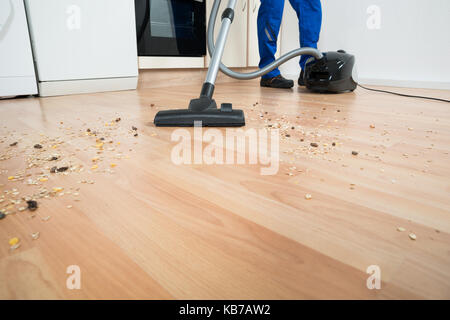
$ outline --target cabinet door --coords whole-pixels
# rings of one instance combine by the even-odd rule
[[[222,60],[223,63],[229,67],[247,67],[247,39],[248,5],[247,0],[238,0],[235,9],[235,16],[228,35]],[[222,13],[227,6],[229,0],[222,0],[215,24],[215,35],[216,39],[221,26],[221,18]],[[207,18],[209,21],[209,15],[213,4],[213,0],[207,0]],[[206,61],[209,66],[209,53]]]
[[[129,77],[138,76],[135,13],[134,0],[26,0],[25,2],[37,71],[38,76],[40,81],[76,80],[108,78]]]
[[[260,6],[260,0],[248,0],[249,6],[249,15],[248,22],[249,20],[248,29],[248,67],[257,67],[259,63],[260,59],[258,45],[257,22],[258,11]],[[276,59],[280,56],[281,36],[281,29],[277,41],[278,45],[277,46],[277,51],[275,55]]]

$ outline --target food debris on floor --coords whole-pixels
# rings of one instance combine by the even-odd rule
[[[17,249],[21,246],[21,243],[20,242],[14,245],[10,246],[10,250],[13,251]]]
[[[28,206],[28,210],[33,211],[37,210],[38,206],[38,205],[37,201],[33,200],[30,200],[26,201],[26,202]]]
[[[24,167],[16,170],[4,170],[0,165],[0,179],[2,175],[15,187],[8,190],[2,190],[0,197],[0,220],[4,219],[9,215],[28,211],[27,220],[31,219],[36,216],[36,212],[46,212],[45,208],[37,211],[40,204],[38,204],[39,199],[43,199],[56,201],[57,197],[63,199],[71,195],[73,201],[79,202],[79,187],[70,186],[70,182],[64,182],[64,177],[70,175],[85,175],[86,163],[77,159],[75,155],[91,154],[88,144],[95,147],[96,153],[90,157],[94,163],[92,170],[99,168],[101,163],[105,161],[109,161],[109,168],[95,173],[114,174],[113,170],[121,159],[129,159],[129,154],[124,153],[120,146],[120,142],[115,140],[131,130],[121,125],[123,118],[115,116],[112,121],[107,121],[105,127],[98,125],[93,125],[89,128],[84,124],[77,128],[65,125],[63,121],[59,121],[58,125],[62,135],[50,137],[42,133],[36,136],[39,143],[24,142],[26,138],[33,139],[31,135],[24,134],[18,139],[6,144],[9,148],[0,152],[0,161],[6,161],[15,157],[21,157],[24,161]],[[43,187],[48,183],[57,181],[69,185],[49,188]],[[95,181],[86,176],[81,181],[87,185],[93,185]],[[51,216],[40,213],[40,219],[44,222],[49,221]],[[39,236],[39,232],[30,234],[35,241]],[[23,183],[24,194],[18,189],[19,183]],[[20,242],[12,246],[13,251],[20,247]],[[131,126],[133,134],[137,134],[137,127]],[[0,143],[7,139],[6,135],[4,138],[0,137]],[[68,204],[66,208],[71,209],[72,205]],[[6,185],[0,184],[1,189]],[[15,134],[8,134],[15,138]],[[53,149],[58,149],[57,154]],[[127,148],[127,153],[132,152]],[[27,187],[36,189],[27,189]]]
[[[12,246],[13,246],[19,243],[20,242],[19,238],[15,237],[11,238],[9,241],[9,245]]]

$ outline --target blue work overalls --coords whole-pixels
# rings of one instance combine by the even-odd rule
[[[259,68],[262,68],[275,60],[274,56],[277,50],[277,40],[282,19],[285,0],[261,0],[261,5],[259,9],[257,21],[258,31],[258,38],[260,58]],[[317,48],[322,20],[322,12],[320,0],[289,0],[291,5],[296,12],[299,21],[300,41],[300,46]],[[280,75],[280,70],[277,68],[262,77],[264,78],[271,78]],[[300,67],[303,69],[308,56],[302,56],[300,60]]]

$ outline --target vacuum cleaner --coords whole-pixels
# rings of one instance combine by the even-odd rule
[[[333,93],[350,92],[355,90],[357,86],[357,77],[355,65],[355,57],[352,55],[347,53],[343,50],[339,50],[336,52],[329,52],[323,53],[323,58],[318,60],[311,58],[307,60],[305,67],[303,78],[306,88],[314,92],[324,93],[328,92]]]
[[[308,55],[312,57],[308,60],[304,72],[304,81],[307,89],[317,92],[330,92],[334,93],[352,91],[356,88],[356,78],[353,69],[355,62],[354,56],[342,50],[323,53],[316,49],[307,47],[296,49],[285,54],[270,64],[256,71],[248,73],[243,73],[232,71],[221,62],[227,37],[234,17],[234,10],[237,0],[229,0],[227,7],[221,15],[222,23],[216,42],[214,44],[214,27],[221,0],[215,0],[213,4],[208,25],[208,51],[211,58],[207,74],[200,93],[199,97],[191,100],[188,109],[169,110],[159,111],[156,115],[154,121],[155,126],[178,127],[188,126],[235,127],[245,126],[245,119],[243,111],[233,109],[231,103],[224,103],[218,108],[213,96],[217,76],[219,69],[225,74],[235,79],[246,80],[257,78],[266,74],[292,58],[302,55]]]

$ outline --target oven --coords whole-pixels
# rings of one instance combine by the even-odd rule
[[[136,23],[138,54],[140,56],[173,56],[198,57],[206,55],[206,15],[205,0],[135,0]]]

